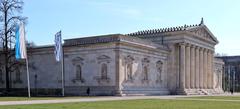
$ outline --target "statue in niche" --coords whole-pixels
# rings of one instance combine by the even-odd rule
[[[144,66],[143,69],[143,73],[144,77],[143,80],[148,80],[148,71],[147,66]]]
[[[149,67],[148,69],[150,61],[146,58],[145,57],[142,61],[142,67],[143,65],[142,71],[143,77],[142,82],[148,82],[149,78],[148,77],[148,73]]]
[[[133,59],[134,61],[133,57],[129,56],[128,55],[125,59],[125,66],[126,64],[125,69],[125,80],[128,81],[132,81],[133,79],[133,70],[132,72],[133,68],[132,69],[133,65]]]
[[[163,65],[163,62],[161,60],[156,62],[156,66],[158,74],[156,82],[160,82],[161,84],[162,80],[162,71],[163,67],[162,69]]]
[[[126,70],[127,68],[127,80],[132,80],[132,67],[131,63],[128,63],[127,66]]]

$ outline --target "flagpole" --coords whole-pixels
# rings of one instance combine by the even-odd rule
[[[29,99],[31,97],[30,86],[30,81],[29,72],[28,61],[27,54],[27,50],[25,42],[26,41],[25,36],[25,30],[23,22],[20,22],[19,26],[17,26],[15,35],[16,37],[16,44],[15,44],[16,46],[15,51],[16,49],[15,54],[15,56],[17,60],[20,59],[25,59],[26,63],[27,75],[27,81],[28,91],[28,95]]]
[[[29,71],[28,62],[28,58],[26,56],[26,64],[27,72],[27,76],[28,90],[28,96],[30,99],[31,95],[31,91],[30,88],[31,90],[30,86],[30,82]]]
[[[64,60],[63,56],[64,58],[63,54],[64,52],[62,50],[62,57],[61,55],[62,59],[61,63],[62,71],[62,96],[65,96],[65,92],[64,85],[65,81],[64,80]]]
[[[61,43],[61,47],[62,51],[61,53],[62,53],[61,57],[61,61],[62,75],[62,96],[65,96],[65,90],[64,85],[65,87],[65,83],[64,76],[65,78],[64,73],[64,50],[62,45],[62,41]]]

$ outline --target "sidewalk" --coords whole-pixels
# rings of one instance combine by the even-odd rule
[[[110,96],[106,96],[104,97],[99,97],[83,98],[68,99],[64,99],[48,100],[34,100],[18,101],[0,101],[0,105],[13,105],[30,104],[43,104],[58,103],[62,103],[79,102],[88,102],[103,101],[107,101],[124,100],[130,100],[147,99],[176,99],[178,97],[184,97],[182,96],[126,96],[120,97]]]
[[[189,96],[181,95],[170,95],[168,96],[130,96],[118,97],[114,96],[98,97],[84,98],[66,99],[47,100],[35,100],[17,101],[0,101],[0,105],[16,105],[33,104],[44,104],[59,103],[63,103],[80,102],[87,102],[104,101],[108,101],[125,100],[131,100],[148,99],[169,99],[184,100],[192,100],[215,101],[233,101],[240,102],[240,100],[232,100],[214,99],[204,99],[188,98],[186,99],[186,97],[193,97],[204,96],[202,95],[193,95]],[[238,93],[237,95],[239,95]]]

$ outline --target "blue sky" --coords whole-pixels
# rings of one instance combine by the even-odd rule
[[[174,26],[181,26],[185,24],[199,24],[202,16],[205,23],[212,32],[218,39],[220,42],[216,47],[216,52],[218,53],[230,55],[240,55],[240,36],[238,31],[240,31],[240,0],[25,0],[23,15],[24,16],[28,17],[28,24],[26,25],[27,39],[34,42],[38,45],[54,44],[54,34],[61,29],[63,34],[63,39],[67,39],[72,38],[115,33],[120,33],[124,34],[141,30],[150,29],[155,29]]]

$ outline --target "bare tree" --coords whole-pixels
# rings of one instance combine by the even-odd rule
[[[22,12],[24,2],[21,0],[0,0],[0,37],[2,44],[2,51],[1,51],[4,57],[2,63],[3,61],[4,70],[6,74],[6,89],[8,92],[11,87],[10,84],[10,74],[15,71],[16,66],[17,64],[18,66],[19,62],[15,60],[14,56],[15,54],[14,50],[15,42],[15,35],[16,25],[21,21],[25,22],[27,18],[20,15]]]

